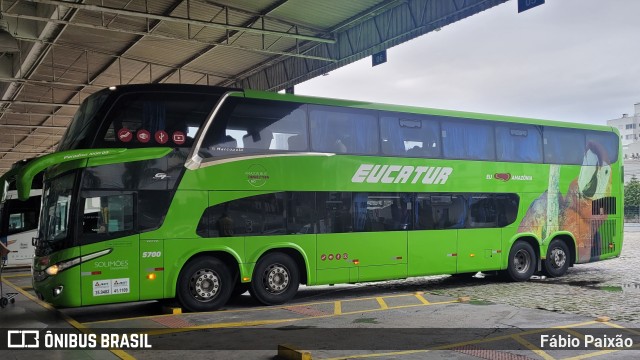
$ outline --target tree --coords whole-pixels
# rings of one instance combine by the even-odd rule
[[[627,184],[625,184],[625,206],[640,206],[640,181],[633,175]]]

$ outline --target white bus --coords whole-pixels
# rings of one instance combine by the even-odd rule
[[[37,236],[37,229],[40,212],[42,189],[35,189],[30,191],[30,198],[26,201],[19,201],[16,190],[10,190],[7,192],[6,201],[0,205],[0,241],[6,245],[10,252],[2,261],[6,261],[5,265],[7,268],[14,267],[31,266],[34,254],[34,248],[32,244],[32,239]]]

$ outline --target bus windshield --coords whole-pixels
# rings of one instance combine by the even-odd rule
[[[99,125],[99,123],[95,121],[95,114],[107,98],[109,94],[109,90],[105,89],[90,96],[84,101],[75,114],[66,133],[61,140],[58,147],[58,151],[68,150],[74,148],[79,141],[95,131],[95,127]]]
[[[70,222],[70,213],[72,196],[72,192],[74,184],[75,173],[71,173],[55,179],[46,188],[43,198],[42,214],[39,243],[46,247],[50,247],[54,243],[56,243],[67,238]]]

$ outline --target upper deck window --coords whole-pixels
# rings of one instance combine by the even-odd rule
[[[242,153],[252,153],[270,151],[308,151],[306,105],[297,103],[277,102],[267,100],[236,98],[229,98],[222,107],[208,131],[200,148],[200,156],[205,157],[219,156]]]
[[[175,147],[191,147],[195,136],[216,103],[217,97],[212,95],[191,93],[131,93],[121,96],[112,106],[108,115],[102,140],[97,140],[95,147],[125,147],[129,148],[140,147],[166,146]]]
[[[558,164],[582,164],[585,151],[585,132],[578,130],[565,128],[551,127],[544,127],[544,157],[545,163]]]
[[[375,111],[340,107],[322,106],[312,105],[309,114],[311,134],[311,144],[314,151],[334,153],[365,154],[377,154],[379,138],[377,119],[377,114]]]
[[[424,115],[401,114],[381,113],[380,121],[381,135],[381,145],[383,154],[387,155],[398,156],[420,157],[437,158],[441,156],[440,131],[440,125],[436,118]]]
[[[483,160],[495,160],[494,131],[492,124],[480,121],[470,121],[446,118],[442,118],[441,129],[444,157],[452,159]]]
[[[535,126],[516,124],[501,124],[496,126],[496,141],[497,161],[527,162],[538,163],[542,162],[542,136],[541,127]]]

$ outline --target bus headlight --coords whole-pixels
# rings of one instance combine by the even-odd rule
[[[47,268],[45,271],[48,275],[52,276],[56,275],[60,272],[64,271],[64,270],[79,264],[83,260],[81,259],[83,258],[80,257],[57,263]]]
[[[57,264],[52,266],[51,266],[46,269],[45,271],[48,275],[52,276],[56,275],[59,271],[59,268]]]
[[[77,265],[83,262],[91,260],[111,253],[112,249],[107,249],[90,254],[85,255],[64,261],[59,262],[46,268],[43,272],[50,276],[54,276],[63,271],[67,269]],[[37,272],[37,274],[33,277],[37,281],[45,280],[43,279],[47,277],[41,272]]]

